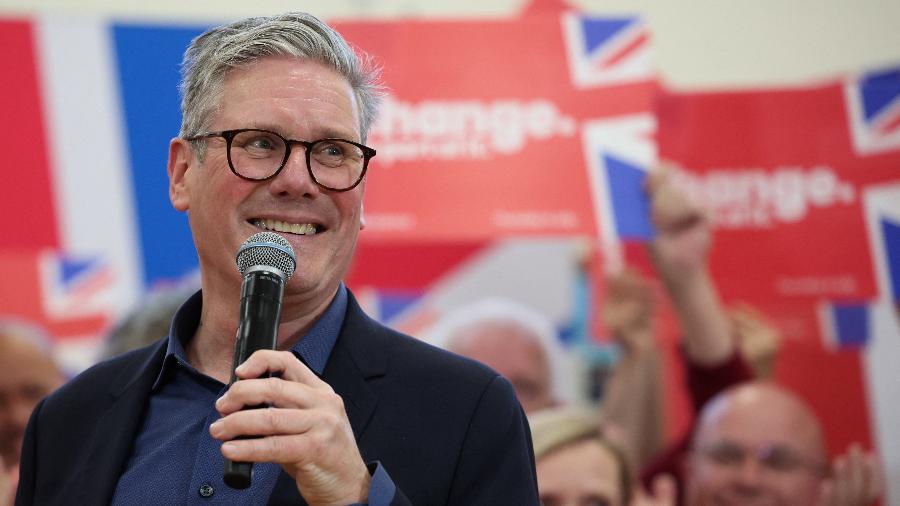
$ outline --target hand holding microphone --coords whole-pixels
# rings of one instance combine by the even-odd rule
[[[285,283],[292,275],[296,266],[296,259],[293,249],[286,239],[273,232],[260,232],[247,239],[239,249],[236,260],[243,279],[241,294],[240,313],[230,385],[238,379],[234,371],[256,351],[263,349],[272,350],[276,348],[278,327]],[[250,486],[252,479],[252,462],[236,462],[226,459],[223,478],[225,483],[232,488],[244,489]],[[265,406],[253,406],[245,409],[253,409]]]
[[[215,404],[222,418],[210,426],[210,433],[216,439],[223,441],[222,452],[226,459],[224,481],[233,488],[248,488],[252,481],[252,462],[277,462],[296,482],[300,492],[308,504],[343,504],[366,502],[371,477],[359,451],[341,396],[289,351],[276,351],[278,321],[284,285],[294,268],[293,254],[287,241],[276,233],[264,232],[253,236],[244,243],[238,255],[239,268],[244,276],[240,318],[231,385],[228,390]],[[277,270],[286,273],[282,279],[277,276]]]

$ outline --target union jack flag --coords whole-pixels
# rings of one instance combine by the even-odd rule
[[[42,254],[39,265],[43,296],[42,300],[45,314],[52,319],[67,319],[108,314],[112,314],[114,305],[113,292],[115,277],[108,261],[98,256],[77,257],[53,251]]]
[[[859,154],[870,154],[886,151],[900,149],[900,68],[868,74],[855,81],[848,82],[845,87],[848,118],[854,146]]]
[[[566,39],[567,52],[572,82],[577,88],[586,88],[631,82],[653,80],[655,67],[650,47],[649,30],[641,18],[635,17],[612,18],[608,17],[594,17],[571,12],[562,14],[563,29]]]
[[[587,122],[583,128],[585,154],[592,190],[596,220],[604,250],[613,267],[622,259],[623,252],[621,246],[622,241],[645,241],[653,237],[654,231],[650,218],[650,203],[644,190],[644,182],[649,171],[654,166],[657,157],[654,136],[656,125],[654,117],[648,113]]]
[[[834,349],[856,348],[866,345],[871,336],[870,312],[867,303],[835,303],[825,302],[819,306],[819,316],[822,335],[828,347]]]

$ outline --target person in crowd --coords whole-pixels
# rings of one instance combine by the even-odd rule
[[[605,427],[601,424],[593,411],[575,407],[558,407],[529,414],[531,425],[540,495],[543,506],[579,506],[592,505],[615,506],[672,506],[674,499],[674,486],[669,478],[662,478],[655,484],[653,496],[646,494],[638,488],[624,452],[616,442],[605,434]]]
[[[662,366],[654,325],[656,303],[652,287],[648,279],[635,270],[627,268],[608,276],[604,303],[600,312],[606,329],[620,350],[620,355],[605,382],[602,407],[607,427],[619,427],[635,472],[663,448],[664,426],[664,406],[662,384]]]
[[[310,14],[290,13],[278,16],[246,19],[211,29],[192,41],[183,62],[182,132],[169,144],[169,196],[174,208],[187,214],[199,258],[202,288],[176,312],[168,339],[92,367],[37,405],[25,435],[17,504],[171,504],[209,500],[223,504],[397,505],[412,504],[472,505],[539,504],[528,422],[509,382],[487,367],[386,328],[365,315],[343,282],[363,224],[362,205],[368,162],[377,152],[364,144],[378,106],[377,76],[337,32]],[[276,350],[258,350],[236,370],[232,369],[242,280],[233,258],[245,239],[263,230],[282,235],[296,252],[297,271],[286,283]],[[230,488],[222,480],[223,458],[255,464],[248,488]],[[233,371],[238,380],[227,387]]]
[[[432,332],[429,341],[436,345],[486,364],[510,381],[526,413],[548,408],[574,399],[574,387],[568,357],[559,340],[553,324],[543,314],[516,301],[501,297],[490,297],[475,301],[452,312],[440,321]]]
[[[119,319],[105,338],[101,359],[109,359],[130,351],[144,347],[166,337],[169,333],[172,320],[177,310],[184,302],[197,288],[190,284],[183,286],[179,285],[162,287],[153,290],[131,310]]]
[[[674,236],[661,232],[649,247],[660,277],[671,296],[682,331],[681,352],[686,367],[686,381],[693,409],[699,413],[717,395],[731,388],[754,380],[757,373],[763,379],[771,374],[780,341],[778,334],[759,312],[738,305],[731,315],[724,309],[707,268],[707,259],[711,243],[711,226],[709,218],[700,207],[669,183],[669,169],[654,172],[648,179],[648,190],[653,196],[652,217],[657,230],[681,230],[680,234]],[[688,433],[641,470],[641,481],[648,487],[658,475],[674,476],[678,491],[678,503],[699,506],[706,504],[757,504],[746,497],[731,503],[703,502],[698,494],[687,498],[686,485],[697,467],[684,465],[691,452],[692,435],[700,430],[696,427]],[[829,495],[823,504],[859,506],[869,503],[861,496],[839,492],[836,500]],[[864,458],[839,456],[835,462],[853,461],[853,476],[873,472],[871,468],[861,465],[860,460],[874,461],[870,454]],[[760,481],[762,489],[781,478],[777,474],[761,473]],[[845,473],[837,473],[834,487],[842,491],[852,488],[844,483]],[[750,417],[746,425],[747,429],[764,427],[763,420]],[[793,504],[814,506],[815,502],[762,502],[758,504]],[[686,241],[679,245],[672,237],[679,237]],[[761,409],[766,403],[758,403],[757,408]],[[760,493],[760,497],[776,497]],[[830,481],[822,481],[828,488]],[[859,454],[857,449],[850,453]]]
[[[859,506],[871,504],[877,499],[881,489],[879,467],[874,455],[863,453],[857,445],[829,466],[822,427],[817,417],[804,401],[789,391],[770,382],[754,381],[731,387],[715,397],[702,410],[685,464],[685,501],[689,506],[768,504],[807,506]]]
[[[19,460],[26,426],[30,415],[36,404],[65,381],[65,375],[54,359],[48,338],[39,327],[19,320],[9,319],[0,319],[0,474],[0,505],[11,504],[11,496],[18,479]]]

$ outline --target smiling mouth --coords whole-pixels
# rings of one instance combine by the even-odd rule
[[[264,230],[299,235],[314,235],[322,229],[318,226],[310,223],[292,223],[270,219],[253,219],[248,221],[253,225]]]

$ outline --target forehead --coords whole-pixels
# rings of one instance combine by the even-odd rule
[[[620,495],[620,470],[615,458],[608,449],[595,439],[586,439],[554,450],[538,459],[536,463],[540,492],[563,492],[600,495],[612,499]]]
[[[345,137],[358,137],[359,117],[359,107],[350,82],[336,70],[316,61],[286,56],[270,56],[231,70],[225,75],[218,106],[213,112],[212,121],[222,128],[234,128],[257,127],[283,130],[284,134],[292,135],[299,130],[317,130]]]
[[[57,368],[51,359],[35,345],[19,339],[11,339],[4,336],[0,339],[0,377],[4,381],[0,381],[0,386],[8,383],[24,381],[31,381],[35,378],[47,378],[48,381],[53,380],[59,375]]]
[[[503,357],[509,360],[542,361],[546,358],[538,337],[531,331],[514,322],[498,321],[485,321],[470,326],[460,330],[459,334],[456,338],[457,347],[465,354],[479,354]]]
[[[723,406],[711,415],[704,418],[696,434],[696,444],[701,445],[727,441],[749,446],[768,445],[784,445],[809,453],[816,452],[819,447],[816,434],[816,427],[805,413],[788,404],[772,400],[761,406],[744,403],[733,403]]]

